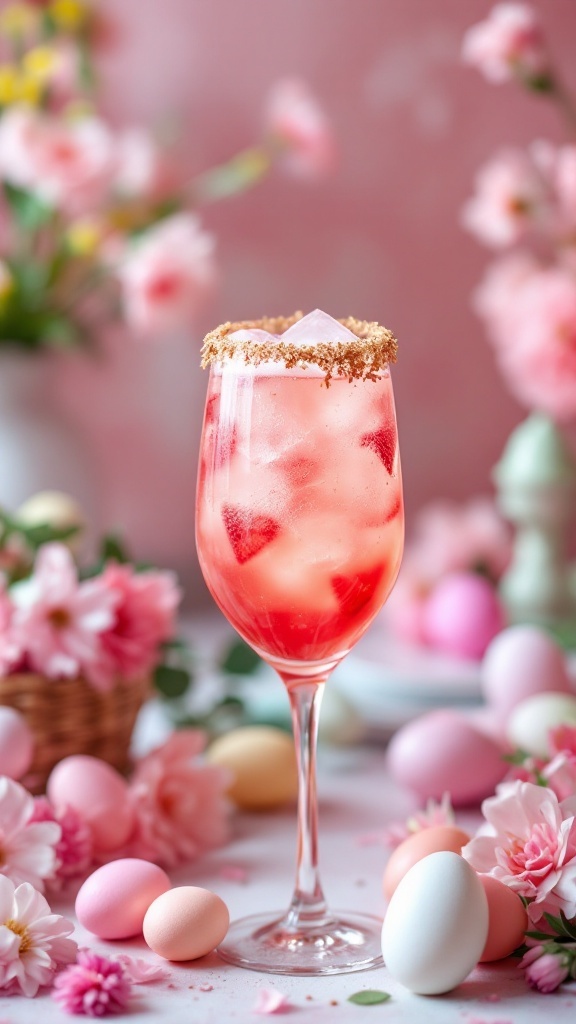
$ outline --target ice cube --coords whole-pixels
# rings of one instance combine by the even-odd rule
[[[297,346],[312,345],[320,343],[350,342],[357,339],[353,333],[331,316],[319,309],[315,309],[290,327],[282,336],[283,341]]]
[[[232,333],[227,336],[228,340],[241,342],[246,341],[252,341],[260,344],[266,342],[277,342],[278,337],[262,329],[254,328],[252,329],[240,329]]]

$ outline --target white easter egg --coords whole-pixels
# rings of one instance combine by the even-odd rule
[[[545,692],[529,697],[514,708],[507,723],[507,737],[512,746],[520,748],[533,756],[544,758],[549,757],[549,731],[561,725],[576,727],[576,697],[562,692]]]
[[[450,991],[463,981],[478,962],[487,940],[489,923],[488,903],[484,889],[473,869],[459,854],[447,851],[433,853],[414,864],[401,880],[390,901],[382,929],[382,950],[385,963],[390,975],[414,993],[424,995],[440,994]]]

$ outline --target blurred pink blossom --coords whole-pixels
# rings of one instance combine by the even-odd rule
[[[451,804],[450,793],[446,792],[439,803],[431,797],[424,808],[415,812],[404,822],[394,822],[382,831],[382,841],[384,845],[392,849],[396,847],[407,838],[417,832],[430,828],[440,826],[451,826],[455,824],[455,815]]]
[[[94,117],[68,121],[25,107],[13,106],[5,111],[0,122],[0,175],[12,185],[31,191],[51,205],[64,208],[77,214],[87,212],[97,206],[111,185],[116,166],[115,145],[113,135],[102,121]]]
[[[121,963],[106,958],[83,948],[78,954],[77,963],[69,966],[59,974],[54,983],[53,998],[67,1013],[95,1017],[121,1013],[126,1009],[131,993],[132,985]]]
[[[14,634],[13,625],[13,607],[5,587],[4,581],[0,573],[0,677],[7,675],[17,666],[22,654],[22,649]]]
[[[556,954],[545,951],[545,945],[537,944],[527,951],[520,962],[519,967],[524,970],[526,980],[530,986],[544,993],[554,992],[566,979],[570,972],[570,962],[567,963],[560,950]]]
[[[563,753],[568,754],[576,760],[576,727],[567,724],[563,724],[554,728],[549,731],[549,741],[550,753],[554,755]]]
[[[119,678],[125,681],[131,681],[150,672],[157,662],[159,645],[173,636],[175,629],[175,614],[182,595],[172,572],[150,570],[136,573],[132,566],[110,563],[99,578],[103,588],[115,595],[113,620],[99,636],[98,654],[90,665],[89,679],[102,690],[110,689]]]
[[[114,184],[115,188],[122,196],[131,197],[150,196],[158,190],[163,178],[163,163],[157,147],[150,133],[144,129],[133,127],[122,132],[117,139],[118,164]]]
[[[555,794],[560,801],[576,795],[576,756],[564,753],[558,753],[541,769],[541,778],[545,783]]]
[[[525,251],[518,251],[507,255],[490,264],[482,281],[474,293],[473,300],[474,309],[485,322],[490,340],[497,348],[505,348],[514,342],[516,331],[516,314],[521,288],[542,270],[535,258]]]
[[[74,928],[73,923],[58,914],[53,914],[45,898],[28,883],[22,883],[16,887],[10,879],[0,874],[0,958],[0,989],[7,989],[9,994],[20,992],[25,996],[34,997],[40,987],[50,985],[58,968],[76,959],[77,943],[69,937]]]
[[[561,802],[549,788],[526,782],[501,784],[495,796],[483,802],[482,812],[491,829],[490,834],[477,835],[461,852],[476,871],[495,877],[529,901],[528,914],[533,921],[537,921],[545,911],[555,913],[561,909],[569,919],[576,915],[576,794]]]
[[[516,243],[538,222],[551,221],[549,189],[546,182],[527,152],[510,148],[501,151],[479,170],[476,180],[476,194],[465,204],[462,214],[463,225],[479,240],[492,247],[499,248]]]
[[[529,83],[542,77],[548,72],[548,60],[544,43],[544,37],[536,10],[528,4],[509,2],[496,4],[485,20],[472,26],[464,36],[462,54],[464,61],[478,68],[488,80],[494,83],[502,83],[516,77]]]
[[[317,103],[305,82],[299,79],[284,79],[277,82],[269,94],[265,113],[266,129],[274,148],[279,150],[278,161],[284,169],[295,176],[307,179],[320,179],[332,170],[336,161],[336,149],[329,121]]]
[[[58,889],[70,879],[86,874],[91,865],[93,852],[92,834],[89,827],[72,807],[66,806],[56,811],[46,797],[35,797],[31,822],[56,822],[59,826],[62,834],[55,848],[56,858],[55,871],[49,882],[51,889]]]
[[[397,634],[408,641],[419,643],[424,641],[424,610],[428,596],[440,580],[454,572],[480,570],[497,582],[510,560],[511,544],[509,531],[489,498],[476,498],[464,505],[441,501],[432,503],[419,514],[412,539],[407,547],[401,572],[396,585],[385,606],[383,616]]]
[[[126,320],[133,329],[145,335],[181,329],[188,326],[215,283],[214,237],[202,229],[198,218],[195,214],[181,213],[167,218],[148,230],[126,249],[117,270],[121,285]]]
[[[88,675],[98,656],[100,634],[111,626],[114,620],[114,611],[119,599],[118,594],[103,582],[101,578],[78,582],[77,571],[69,549],[61,543],[48,543],[39,549],[32,576],[12,586],[10,593],[14,609],[14,627],[17,641],[21,646],[32,669],[50,678],[73,677],[84,671]]]
[[[34,817],[34,799],[26,789],[18,783],[4,776],[0,776],[0,849],[2,853],[1,875],[12,880],[15,885],[28,881],[36,889],[42,891],[46,879],[52,877],[57,863],[56,848],[61,836],[61,826],[53,821],[36,821]]]
[[[197,858],[204,850],[224,844],[228,835],[227,816],[228,806],[224,795],[231,778],[225,769],[202,763],[199,756],[205,745],[205,734],[198,730],[182,729],[173,733],[166,742],[138,762],[129,784],[129,789],[136,817],[135,831],[130,841],[127,855],[151,860],[168,867]]]

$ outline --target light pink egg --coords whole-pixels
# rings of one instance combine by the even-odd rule
[[[564,652],[548,633],[535,626],[517,625],[505,630],[493,640],[486,652],[482,667],[482,686],[485,699],[501,718],[506,719],[514,707],[524,699],[545,691],[564,692],[573,692],[568,674]]]
[[[469,659],[480,659],[490,642],[505,625],[504,613],[493,586],[484,578],[474,573],[454,573],[441,579],[428,598],[423,613],[423,631],[426,642],[435,648],[458,657]]]
[[[127,783],[115,769],[100,759],[86,755],[76,755],[65,758],[56,765],[49,777],[47,785],[47,795],[55,807],[72,806],[89,825],[92,831],[95,850],[106,852],[120,848],[127,840],[132,830],[134,819],[134,812],[129,799]]]
[[[495,787],[502,779],[508,768],[502,757],[502,746],[492,738],[474,727],[464,716],[453,710],[445,709],[428,713],[410,722],[396,733],[389,746],[387,761],[390,772],[396,781],[417,793],[420,797],[440,799],[445,792],[450,792],[454,806],[464,806],[477,803],[494,792]]]
[[[94,871],[81,886],[76,899],[75,909],[78,920],[86,929],[101,938],[111,940],[127,938],[141,934],[144,917],[149,907],[156,898],[171,888],[171,882],[167,875],[159,866],[144,860],[133,858],[124,858],[106,864]]]
[[[34,736],[23,715],[15,709],[5,706],[0,706],[0,775],[5,775],[13,779],[19,779],[29,770],[34,754]]]

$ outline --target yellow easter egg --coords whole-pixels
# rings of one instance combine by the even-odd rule
[[[247,810],[263,810],[275,808],[293,800],[297,794],[297,766],[293,740],[290,735],[275,727],[254,725],[235,729],[216,739],[207,750],[207,758],[211,763],[228,768],[234,777],[227,794],[234,803]]]

